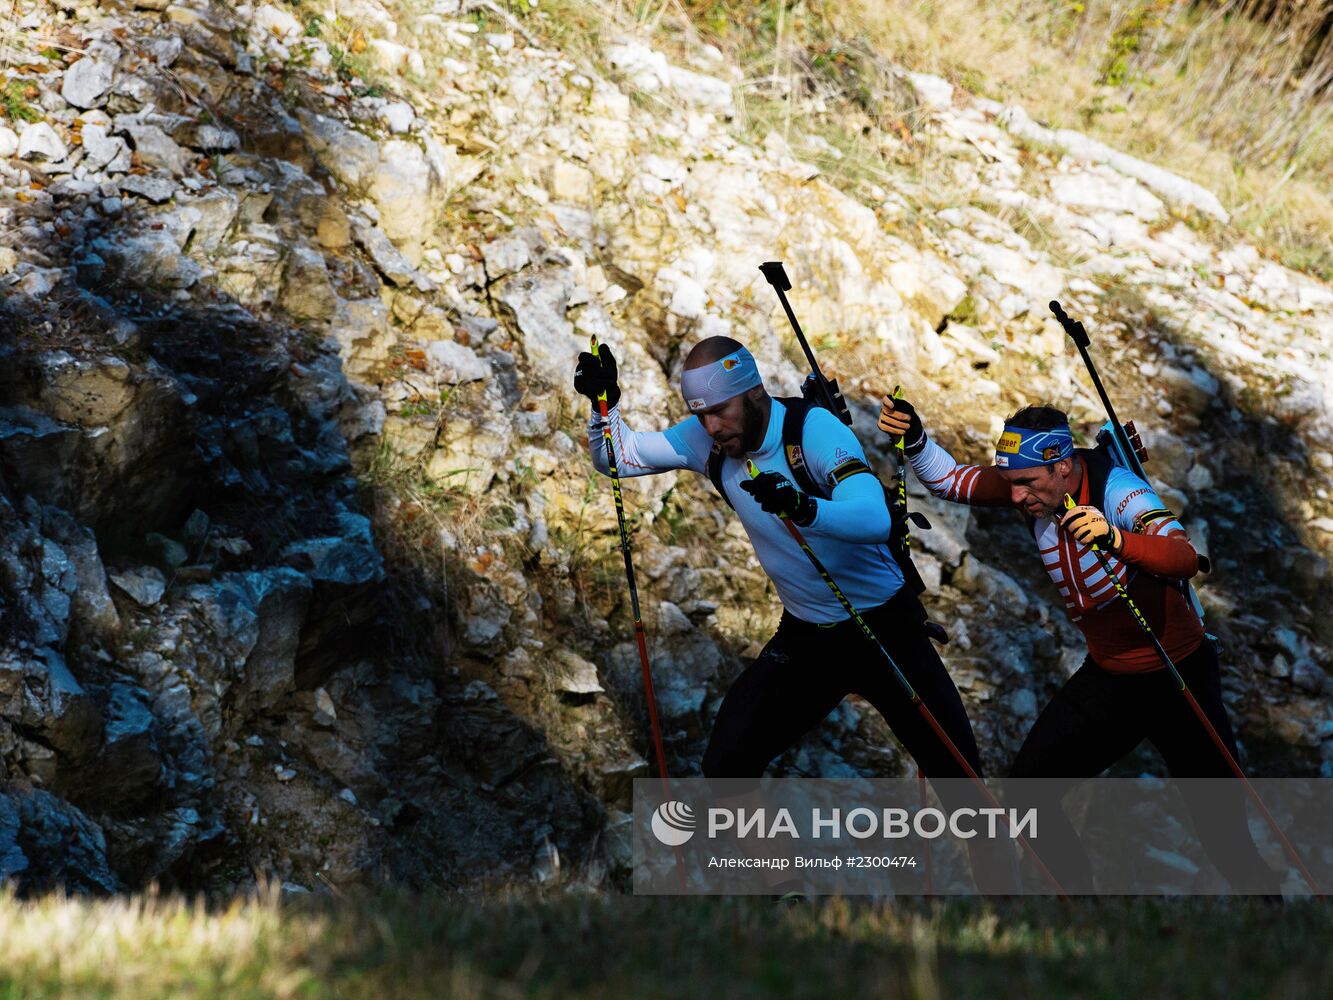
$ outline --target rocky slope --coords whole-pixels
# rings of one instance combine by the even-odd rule
[[[896,183],[827,183],[812,163],[830,150],[815,136],[748,133],[735,102],[739,73],[698,43],[662,51],[606,16],[592,57],[545,40],[550,24],[483,2],[438,1],[425,13],[356,0],[327,10],[153,0],[125,3],[19,3],[6,57],[7,127],[0,127],[0,271],[4,300],[0,408],[0,872],[24,885],[110,890],[158,881],[223,890],[266,876],[313,891],[378,879],[468,886],[505,878],[604,880],[625,867],[630,780],[647,772],[646,724],[606,484],[591,477],[583,446],[585,408],[568,387],[573,357],[593,334],[617,349],[633,425],[660,427],[683,413],[673,388],[683,352],[697,337],[726,332],[751,344],[775,391],[796,388],[800,358],[756,264],[785,259],[798,312],[845,388],[886,480],[892,465],[871,431],[878,393],[901,381],[955,454],[984,460],[1004,414],[1033,399],[1056,401],[1090,434],[1102,416],[1078,362],[1044,307],[1055,296],[1087,322],[1118,409],[1136,418],[1153,455],[1148,469],[1218,568],[1199,588],[1227,652],[1226,695],[1256,771],[1333,774],[1328,554],[1333,543],[1333,289],[1278,266],[1230,236],[1215,196],[1157,168],[907,70],[894,71],[895,100],[911,102],[913,130],[880,136]],[[668,475],[626,487],[673,773],[693,773],[720,694],[776,621],[775,602],[738,527],[700,482]],[[933,612],[954,634],[944,655],[970,706],[989,767],[1003,769],[1041,704],[1081,658],[1018,522],[917,498],[936,525],[920,539]],[[876,717],[853,700],[777,765],[784,774],[906,774],[911,766]],[[1128,773],[1159,766],[1145,751]]]

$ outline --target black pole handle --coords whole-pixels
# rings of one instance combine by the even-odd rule
[[[771,261],[760,264],[760,269],[768,283],[770,283],[779,292],[790,290],[792,286],[787,276],[782,261]]]
[[[1067,315],[1058,301],[1052,300],[1049,304],[1050,309],[1060,323],[1065,332],[1078,347],[1085,348],[1090,345],[1090,339],[1081,322],[1073,320]]]
[[[773,286],[800,346],[813,372],[802,389],[802,395],[808,394],[810,383],[823,399],[823,405],[838,417],[845,425],[852,426],[852,416],[835,380],[827,379],[820,368],[785,293],[792,287],[781,262],[771,261],[760,264],[760,269],[767,281]]]

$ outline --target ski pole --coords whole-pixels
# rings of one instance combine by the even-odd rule
[[[603,434],[618,523],[621,547],[631,601],[636,641],[640,659],[645,692],[655,753],[658,765],[664,802],[671,801],[670,786],[657,711],[655,694],[632,562],[622,494],[616,462],[610,423],[607,394],[605,389],[598,394],[597,404],[603,420]],[[678,882],[682,895],[688,890],[680,846],[675,846],[673,851]],[[593,334],[590,338],[591,352],[600,365],[599,342]]]
[[[1049,307],[1066,333],[1076,346],[1087,369],[1109,419],[1110,429],[1132,470],[1141,478],[1146,479],[1137,451],[1124,427],[1120,422],[1089,353],[1090,339],[1082,323],[1071,318],[1065,313],[1059,302],[1054,300],[1049,303]]]
[[[876,647],[890,667],[896,679],[918,711],[968,777],[978,786],[993,808],[999,808],[998,802],[977,773],[946,732],[875,634],[826,569],[789,516],[783,514],[778,516],[795,542],[802,550],[813,567],[868,640]],[[1064,891],[1023,836],[1016,833],[1016,839],[1060,897],[1066,898]],[[752,479],[759,475],[759,469],[747,458],[746,465],[747,472]]]
[[[603,422],[604,441],[618,522],[620,540],[632,610],[636,642],[638,648],[655,752],[665,799],[670,799],[667,768],[660,729],[650,665],[632,561],[621,487],[616,462],[610,422],[607,395],[605,389],[598,394],[597,403]],[[594,334],[590,339],[591,352],[600,365],[599,344]]]
[[[1095,542],[1090,547],[1102,568],[1112,583],[1117,593],[1125,602],[1139,626],[1150,641],[1162,663],[1166,666],[1178,688],[1202,724],[1214,744],[1223,756],[1232,772],[1241,782],[1244,788],[1279,841],[1288,857],[1297,868],[1316,898],[1324,898],[1321,890],[1294,847],[1279,827],[1275,819],[1243,772],[1235,758],[1206,715],[1181,674],[1115,572],[1107,555]],[[1066,511],[1076,506],[1073,497],[1066,493],[1065,500]]]
[[[847,426],[852,426],[852,417],[835,379],[829,380],[821,371],[785,293],[792,287],[782,263],[777,260],[761,264],[759,269],[777,294],[798,341],[812,369],[810,378],[823,398],[825,407],[837,416]],[[802,393],[807,395],[805,386]]]
[[[926,586],[914,564],[910,554],[911,536],[910,524],[914,524],[923,530],[931,530],[930,521],[920,512],[908,510],[906,483],[908,463],[905,453],[905,436],[900,434],[894,445],[898,469],[898,479],[894,509],[894,524],[891,532],[890,547],[907,581],[917,593],[924,593]],[[929,637],[942,644],[947,644],[949,640],[948,632],[942,624],[927,620],[924,627]],[[896,385],[891,395],[893,399],[903,399],[901,385]],[[901,553],[896,550],[897,529],[901,525]]]
[[[930,839],[924,839],[924,846],[923,851],[924,857],[925,895],[927,899],[933,898],[933,859]],[[923,811],[927,808],[927,780],[924,771],[917,767],[919,809]]]
[[[1090,339],[1082,323],[1069,317],[1065,312],[1058,301],[1052,300],[1048,306],[1078,350],[1108,416],[1108,429],[1113,443],[1132,472],[1147,483],[1147,477],[1139,457],[1141,450],[1146,462],[1148,453],[1142,447],[1142,443],[1131,422],[1127,427],[1120,422],[1089,353]],[[1203,607],[1192,584],[1186,582],[1183,589],[1197,617],[1203,622],[1205,618]],[[1210,571],[1211,567],[1206,557],[1201,556],[1199,561],[1200,569],[1205,573]]]
[[[899,435],[894,445],[899,471],[896,505],[902,514],[904,521],[910,521],[923,530],[931,530],[931,523],[921,512],[908,512],[906,482],[908,464],[905,453],[905,435]],[[890,397],[898,401],[904,397],[900,385],[896,385]],[[904,547],[910,548],[910,530],[904,529]]]

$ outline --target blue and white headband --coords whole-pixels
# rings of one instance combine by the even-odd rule
[[[746,348],[742,347],[732,353],[716,361],[700,367],[683,371],[681,378],[682,395],[691,411],[703,410],[719,404],[749,389],[763,384],[754,358]]]
[[[1007,423],[996,447],[995,466],[1008,469],[1021,469],[1045,466],[1070,457],[1073,452],[1073,441],[1071,432],[1067,424],[1046,430],[1032,430]]]

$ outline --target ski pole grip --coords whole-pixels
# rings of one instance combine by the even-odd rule
[[[1049,304],[1050,309],[1060,323],[1065,332],[1074,342],[1076,346],[1085,348],[1090,345],[1090,340],[1081,322],[1073,320],[1066,314],[1058,301],[1052,300]]]
[[[782,261],[771,261],[761,264],[759,268],[767,281],[771,285],[778,291],[790,290],[792,286],[787,276]]]

